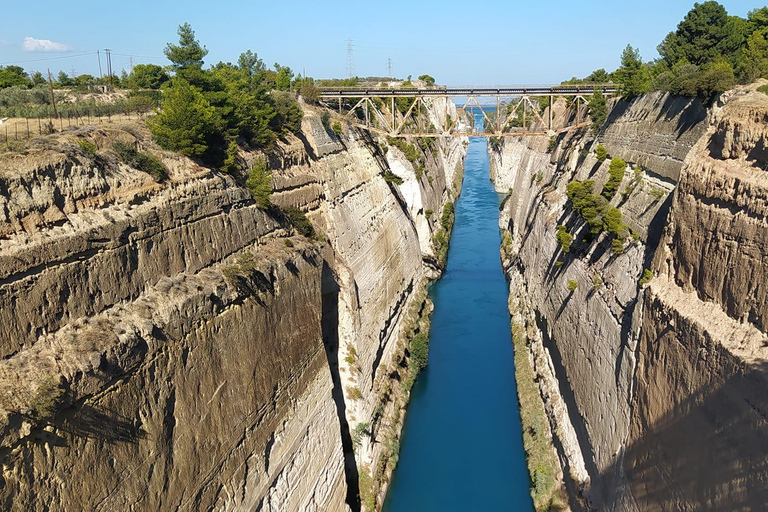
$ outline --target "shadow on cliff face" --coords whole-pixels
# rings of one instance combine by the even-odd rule
[[[140,424],[136,423],[132,418],[124,417],[118,413],[105,408],[98,408],[90,404],[85,404],[69,415],[65,410],[65,417],[58,427],[63,431],[75,437],[83,437],[102,440],[109,443],[122,442],[134,443],[145,436],[145,432],[141,428]]]
[[[660,384],[649,381],[642,383],[632,423],[631,443],[625,450],[622,465],[635,502],[640,510],[715,510],[719,511],[764,510],[768,496],[768,396],[765,392],[767,381],[765,363],[761,369],[744,369],[717,385],[706,385],[679,400],[670,396],[669,389],[685,385],[683,375],[669,375],[669,380]],[[600,479],[620,474],[620,462],[602,472]],[[670,410],[653,419],[654,412],[667,407],[670,401],[675,401]],[[701,361],[703,372],[713,372],[712,368],[705,368],[706,361]]]
[[[664,121],[668,122],[677,117],[678,119],[676,128],[678,137],[693,128],[706,118],[707,110],[701,100],[667,94],[663,97],[664,101],[656,107],[658,114],[655,121],[660,122]],[[622,99],[611,109],[603,126],[610,126],[627,113],[635,100],[626,101]]]
[[[346,409],[340,377],[338,359],[339,340],[338,335],[338,306],[339,286],[328,263],[324,261],[322,275],[322,333],[324,346],[329,367],[332,376],[333,386],[332,393],[339,421],[341,441],[344,454],[344,464],[347,487],[346,502],[353,512],[358,512],[361,508],[361,504],[359,492],[359,474],[353,450],[353,442],[346,416]]]

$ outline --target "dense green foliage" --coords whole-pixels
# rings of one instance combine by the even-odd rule
[[[157,158],[150,154],[138,151],[134,145],[119,142],[115,142],[113,148],[122,162],[146,173],[153,177],[156,182],[163,182],[167,177],[167,169],[163,163]]]
[[[588,110],[590,118],[592,122],[591,128],[593,133],[597,134],[607,117],[607,112],[606,99],[602,92],[596,89],[589,101],[588,106],[589,110]]]
[[[625,96],[631,98],[648,92],[652,90],[650,71],[643,63],[638,49],[632,47],[629,45],[623,50],[621,58],[621,66],[614,73],[614,79],[623,85],[622,89]]]
[[[0,66],[0,89],[8,87],[17,86],[29,87],[33,84],[31,80],[20,66],[11,65],[11,66],[4,67]]]
[[[58,408],[62,405],[64,397],[64,390],[61,386],[59,381],[51,377],[49,377],[41,383],[32,398],[30,403],[31,415],[36,420],[46,422],[52,420],[55,415]]]
[[[77,143],[80,149],[88,156],[92,158],[96,156],[97,150],[97,146],[92,142],[86,139],[77,139]]]
[[[397,185],[401,185],[403,183],[403,179],[392,172],[391,170],[387,169],[384,174],[384,180],[389,183],[393,183]]]
[[[605,230],[613,236],[612,245],[613,250],[617,253],[623,252],[624,244],[629,233],[629,228],[622,222],[622,215],[619,209],[611,206],[605,195],[605,186],[601,195],[593,193],[594,184],[592,180],[570,182],[566,188],[567,195],[575,212],[588,224],[590,236],[596,236]],[[616,170],[622,167],[617,163]]]
[[[170,80],[169,77],[162,67],[154,64],[137,64],[129,75],[127,81],[127,85],[132,88],[143,89],[160,89],[161,86]]]
[[[154,118],[148,121],[149,128],[156,142],[162,147],[192,157],[199,157],[207,153],[215,135],[218,121],[215,110],[198,89],[182,78],[175,78],[171,86],[167,91],[162,106],[162,111]]]
[[[644,269],[641,277],[639,281],[639,284],[641,287],[646,285],[647,284],[652,280],[654,276],[652,271],[648,269]]]
[[[204,63],[203,59],[208,54],[208,50],[195,39],[195,34],[190,25],[186,21],[183,25],[179,26],[177,32],[179,36],[179,45],[168,43],[163,51],[165,55],[172,64],[172,68],[179,74],[189,73],[194,70],[201,70]]]
[[[295,77],[290,68],[275,63],[274,70],[268,70],[256,54],[249,50],[240,55],[236,65],[220,62],[209,69],[203,69],[203,59],[209,51],[197,41],[191,27],[185,23],[178,29],[179,39],[178,44],[168,43],[164,51],[170,61],[175,74],[164,96],[161,111],[149,124],[156,142],[163,147],[199,158],[229,170],[233,169],[232,158],[236,151],[233,142],[252,148],[270,148],[280,136],[300,131],[303,112],[290,89],[298,89],[311,100],[316,99],[317,92],[311,79]]]
[[[427,86],[431,86],[435,84],[435,79],[431,76],[427,74],[419,75],[418,79],[424,82]]]

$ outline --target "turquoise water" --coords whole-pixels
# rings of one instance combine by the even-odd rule
[[[414,385],[404,428],[400,457],[384,508],[386,512],[471,511],[532,511],[514,377],[513,353],[507,304],[508,293],[499,257],[498,207],[500,199],[489,180],[489,162],[485,138],[473,138],[468,149],[463,190],[457,204],[456,217],[446,272],[430,293],[435,305],[432,321],[429,363]]]

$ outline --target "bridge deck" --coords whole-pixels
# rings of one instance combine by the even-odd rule
[[[471,96],[480,97],[539,96],[554,96],[591,94],[597,90],[605,94],[615,94],[618,90],[618,86],[611,84],[591,84],[593,85],[565,86],[519,86],[497,87],[451,87],[420,89],[357,88],[320,88],[320,98],[363,97],[460,97]]]

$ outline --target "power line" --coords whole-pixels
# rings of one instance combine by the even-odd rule
[[[114,52],[112,52],[112,55],[120,56],[125,57],[144,58],[147,59],[166,59],[166,57],[154,56],[148,56],[132,54],[125,54]]]
[[[24,60],[3,62],[0,65],[15,64],[46,61],[55,60],[82,57],[96,54],[96,52],[89,52],[89,53],[52,57],[45,58]]]

